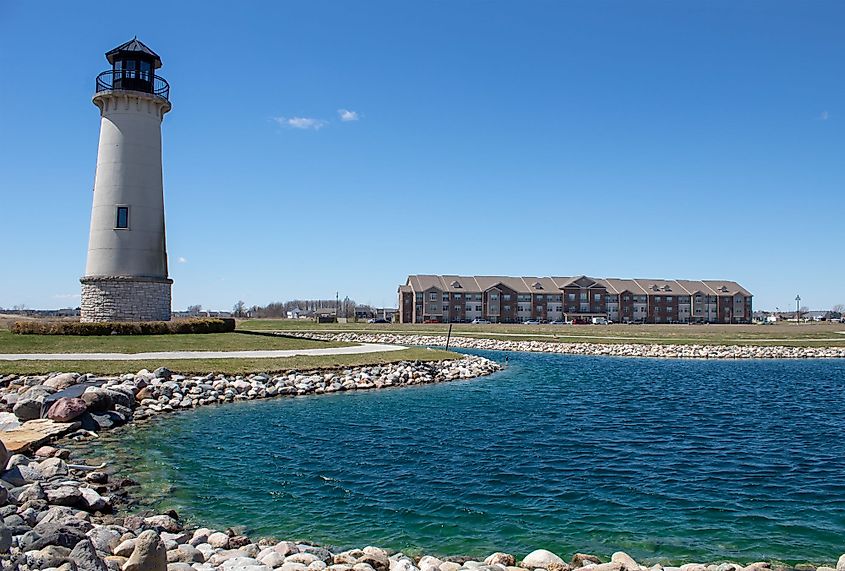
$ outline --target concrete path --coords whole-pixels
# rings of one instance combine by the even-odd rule
[[[356,346],[313,349],[237,351],[186,351],[131,353],[77,353],[67,354],[63,353],[11,354],[0,354],[0,361],[35,360],[78,361],[124,361],[169,359],[170,360],[204,359],[279,358],[302,356],[344,355],[396,351],[406,349],[406,346],[386,344],[364,343]]]

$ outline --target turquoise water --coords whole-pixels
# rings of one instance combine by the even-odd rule
[[[431,386],[231,404],[167,417],[148,428],[131,430],[101,444],[102,452],[134,464],[148,492],[159,491],[160,504],[191,515],[195,522],[220,526],[243,525],[251,534],[315,541],[343,548],[370,544],[419,553],[486,555],[496,549],[523,554],[540,546],[566,555],[578,551],[608,555],[619,548],[644,561],[770,560],[830,563],[843,551],[845,538],[845,363],[838,361],[749,361],[727,362],[630,359],[511,353],[508,370],[487,378]],[[477,352],[501,361],[505,354]]]

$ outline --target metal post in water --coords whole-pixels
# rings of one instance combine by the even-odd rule
[[[452,332],[452,323],[450,323],[447,335],[446,350],[447,351],[449,350],[451,334]]]

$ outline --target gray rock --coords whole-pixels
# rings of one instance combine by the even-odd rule
[[[179,562],[186,563],[203,563],[206,559],[196,547],[186,544],[179,544],[176,548],[167,552],[167,559],[168,563],[175,563]]]
[[[20,504],[22,504],[30,501],[39,500],[45,500],[47,496],[46,495],[41,484],[36,482],[18,489],[21,490],[13,495]]]
[[[2,474],[2,479],[14,486],[22,486],[32,482],[44,480],[44,477],[40,470],[34,465],[25,465],[21,464],[13,467]]]
[[[117,531],[103,526],[99,526],[94,528],[86,534],[98,552],[107,555],[112,554],[114,550],[120,543],[121,534]]]
[[[64,390],[76,384],[79,377],[76,373],[60,373],[44,381],[43,386],[58,390]]]
[[[845,554],[843,554],[838,560],[836,567],[837,571],[845,571]]]
[[[33,569],[45,569],[53,567],[57,567],[69,561],[70,549],[65,547],[51,545],[37,550],[30,550],[26,555],[27,564]]]
[[[0,553],[9,553],[11,547],[12,541],[12,535],[10,530],[4,525],[0,525]]]
[[[164,545],[155,531],[151,530],[146,530],[139,535],[136,540],[133,552],[123,567],[123,571],[167,571],[167,554]]]
[[[82,504],[82,494],[79,488],[71,486],[61,486],[57,488],[47,490],[47,501],[52,504],[64,506],[74,506]]]
[[[639,566],[635,560],[630,556],[627,553],[619,551],[612,554],[611,559],[611,563],[617,563],[621,564],[622,568],[628,571],[638,571]],[[696,570],[699,571],[704,571],[702,570]]]
[[[107,411],[113,406],[113,402],[112,398],[106,390],[96,387],[88,387],[80,398],[86,402],[89,411],[93,413],[98,413]]]
[[[333,559],[333,554],[326,549],[318,546],[314,546],[301,544],[296,546],[301,553],[307,553],[315,556],[319,560],[325,563],[330,563]]]
[[[113,554],[119,556],[126,557],[126,558],[130,557],[135,548],[136,538],[131,538],[123,541],[116,546],[113,550]]]
[[[68,468],[66,463],[61,458],[53,457],[42,461],[38,464],[38,468],[45,479],[48,479],[57,476],[66,476],[68,473]]]
[[[40,385],[31,388],[21,395],[13,408],[13,413],[22,421],[34,420],[40,418],[42,405],[46,397],[53,393],[54,390]]]
[[[516,566],[516,561],[513,555],[501,552],[495,552],[486,558],[483,562],[487,565],[493,565],[498,564],[506,566]]]
[[[79,490],[81,494],[82,502],[85,508],[91,511],[99,511],[104,509],[109,503],[108,498],[101,496],[98,492],[91,488],[80,488]]]
[[[94,546],[90,539],[86,538],[76,544],[69,556],[70,560],[75,563],[79,571],[108,571],[107,566],[97,554]]]
[[[52,522],[46,523],[41,522],[33,528],[33,530],[23,535],[20,540],[22,551],[39,550],[47,546],[57,546],[72,549],[78,543],[86,538],[86,533],[91,525],[79,520],[77,524],[69,520],[65,523]]]
[[[144,523],[148,526],[156,528],[160,531],[165,531],[173,533],[182,531],[182,527],[176,520],[169,516],[164,514],[162,515],[156,515],[144,518]]]

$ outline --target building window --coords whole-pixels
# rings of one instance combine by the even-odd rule
[[[430,294],[430,301],[437,301],[437,294],[433,292],[431,293]]]
[[[575,295],[574,293],[568,293],[567,295],[567,299],[570,301],[574,301],[576,296]]]
[[[504,302],[505,301],[510,301],[511,299],[511,295],[509,294],[503,294],[502,298]]]
[[[594,299],[596,302],[600,302],[602,297],[601,294],[595,294]]]
[[[586,292],[581,292],[580,295],[580,300],[583,301],[587,301],[588,299],[588,293]]]
[[[128,229],[128,216],[129,206],[118,206],[116,216],[116,223],[115,228],[122,229]]]
[[[503,311],[506,312],[510,312],[511,308],[511,306],[509,305],[504,305],[503,307]]]

